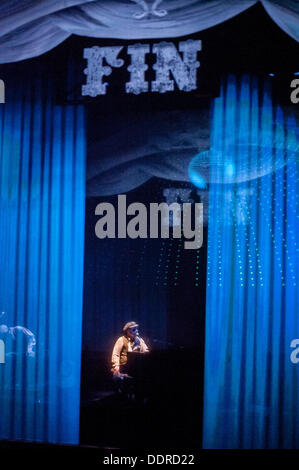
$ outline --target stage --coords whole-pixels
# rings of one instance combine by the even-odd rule
[[[48,1],[34,7],[29,0],[19,0],[13,9],[7,0],[0,7],[3,20],[0,61],[0,448],[23,458],[33,452],[54,462],[61,457],[87,459],[103,465],[181,464],[183,457],[197,461],[288,458],[299,448],[298,232],[299,8],[292,1],[226,2],[198,0],[98,1],[70,0],[63,6]]]

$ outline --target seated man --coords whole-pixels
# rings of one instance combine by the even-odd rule
[[[112,367],[113,377],[116,386],[117,392],[130,398],[135,398],[140,395],[138,388],[138,383],[125,373],[128,352],[145,353],[149,352],[149,349],[143,339],[139,337],[138,326],[136,322],[131,321],[125,324],[123,328],[123,336],[118,338],[114,346],[112,354]]]
[[[113,374],[117,376],[121,376],[124,371],[124,367],[127,362],[127,356],[128,352],[134,352],[145,353],[149,351],[147,346],[143,339],[139,337],[138,326],[139,326],[136,322],[132,321],[125,324],[123,328],[123,336],[119,337],[116,342],[113,349],[112,356],[112,369]]]

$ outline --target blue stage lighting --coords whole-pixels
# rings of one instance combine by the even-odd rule
[[[298,245],[299,226],[296,199],[298,195],[298,144],[295,133],[296,123],[291,110],[284,111],[278,106],[273,104],[270,80],[260,81],[256,77],[244,76],[240,79],[230,75],[222,84],[220,97],[214,100],[211,127],[211,146],[225,157],[224,168],[234,165],[236,176],[242,170],[257,177],[225,185],[220,183],[227,182],[227,175],[222,166],[210,163],[208,246],[207,273],[204,415],[203,444],[204,448],[299,448],[299,375],[290,359],[292,339],[298,337],[299,320],[298,284],[299,280]],[[228,159],[227,140],[238,142],[242,141],[242,158],[237,147],[231,151]],[[267,160],[267,172],[259,172]]]

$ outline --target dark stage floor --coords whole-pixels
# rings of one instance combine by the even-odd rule
[[[193,350],[175,350],[158,353],[160,365],[143,389],[143,395],[140,399],[118,394],[113,390],[113,383],[109,375],[98,377],[95,383],[95,375],[89,377],[89,386],[86,381],[82,393],[80,443],[84,445],[109,446],[121,448],[140,449],[154,448],[173,449],[201,449],[202,380],[202,371],[196,369],[190,358],[195,358],[198,352]],[[91,368],[92,361],[88,364]]]

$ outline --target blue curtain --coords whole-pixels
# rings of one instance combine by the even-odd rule
[[[0,107],[0,308],[5,314],[0,317],[2,343],[5,347],[5,363],[0,365],[0,438],[42,441],[58,443],[78,443],[79,432],[81,340],[84,240],[85,188],[85,148],[84,111],[81,107],[69,106],[56,106],[53,101],[52,81],[47,72],[43,75],[36,71],[30,71],[30,63],[20,81],[16,69],[5,81],[7,88],[6,104]],[[28,354],[27,345],[28,336],[21,330],[12,336],[14,326],[26,327],[34,334],[36,342],[32,354]]]
[[[285,110],[275,103],[271,91],[271,79],[262,81],[250,76],[239,78],[230,76],[222,81],[221,96],[214,101],[211,134],[211,170],[215,183],[210,185],[209,208],[205,367],[203,448],[299,448],[299,367],[291,361],[291,341],[299,336],[299,322],[298,284],[299,280],[298,247],[298,211],[295,206],[298,195],[298,159],[295,120],[289,107]],[[240,172],[248,173],[242,183],[236,183]]]

